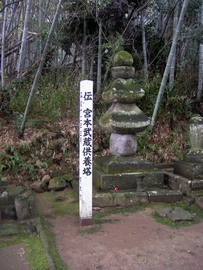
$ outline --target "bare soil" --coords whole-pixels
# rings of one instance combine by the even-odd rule
[[[98,232],[87,234],[91,228],[93,230],[98,227],[86,228],[80,226],[78,217],[68,216],[69,215],[58,216],[54,219],[49,220],[53,226],[53,230],[56,235],[56,241],[58,250],[64,262],[68,265],[68,269],[73,270],[93,270],[97,269],[108,270],[153,270],[157,269],[162,270],[203,270],[203,220],[201,223],[185,227],[175,228],[169,227],[158,223],[151,215],[151,208],[145,210],[125,215],[115,214],[104,218],[110,221],[101,225]]]
[[[0,247],[0,269],[3,270],[30,270],[30,267],[25,257],[26,257],[24,244],[22,243],[18,243],[20,244],[11,245],[3,247]]]

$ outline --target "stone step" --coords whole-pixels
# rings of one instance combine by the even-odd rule
[[[126,207],[124,206],[139,205],[144,204],[152,202],[157,202],[174,203],[182,200],[182,194],[180,191],[176,190],[154,190],[142,192],[132,191],[121,192],[119,191],[113,192],[97,193],[93,195],[93,206],[96,207],[104,207],[121,206]]]

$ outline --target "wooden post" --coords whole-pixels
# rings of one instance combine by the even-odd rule
[[[79,149],[79,206],[80,222],[82,226],[88,225],[92,225],[93,221],[92,220],[92,156],[93,150],[92,152],[93,144],[93,82],[89,80],[84,80],[80,82],[80,114]]]

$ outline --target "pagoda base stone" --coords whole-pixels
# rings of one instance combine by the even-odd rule
[[[153,187],[159,187],[159,188],[163,187],[164,183],[164,174],[161,172],[153,171],[155,172],[144,172],[140,171],[127,173],[117,173],[109,174],[102,170],[97,168],[94,168],[93,173],[94,185],[96,189],[105,191],[108,190],[112,190],[116,188],[124,190],[134,189],[136,190],[138,186],[138,180],[140,183],[140,178],[144,178],[142,180],[143,185],[143,189],[145,189]]]
[[[120,173],[126,173],[138,171],[143,171],[141,172],[147,171],[154,170],[154,164],[151,162],[139,159],[138,158],[134,156],[126,157],[117,157],[110,155],[106,156],[98,157],[95,161],[95,167],[100,169],[109,174]]]
[[[105,157],[101,157],[96,159],[95,164],[93,171],[93,175],[94,187],[98,190],[104,190],[102,191],[112,190],[115,188],[123,190],[136,189],[140,191],[144,189],[155,187],[162,188],[164,184],[164,173],[153,168],[153,163],[141,160],[134,157],[119,157],[107,156]]]
[[[117,157],[110,155],[103,157],[98,157],[95,161],[95,165],[93,171],[93,180],[94,188],[93,205],[98,207],[125,206],[137,205],[154,202],[159,202],[174,203],[183,199],[182,198],[183,194],[190,195],[192,190],[199,187],[202,183],[195,180],[192,186],[191,181],[185,178],[163,170],[158,169],[158,164],[154,164],[151,162],[139,159],[135,156],[125,157]]]

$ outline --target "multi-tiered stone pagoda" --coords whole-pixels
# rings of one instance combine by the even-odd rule
[[[132,55],[125,51],[120,51],[114,56],[113,63],[112,71],[113,82],[103,94],[102,96],[104,100],[112,104],[108,111],[101,117],[100,122],[100,126],[111,133],[110,142],[110,153],[115,156],[130,156],[136,153],[137,146],[135,134],[139,132],[144,130],[150,123],[148,118],[135,104],[135,102],[143,97],[145,93],[143,89],[141,89],[135,79],[135,70],[133,66],[133,60]]]

